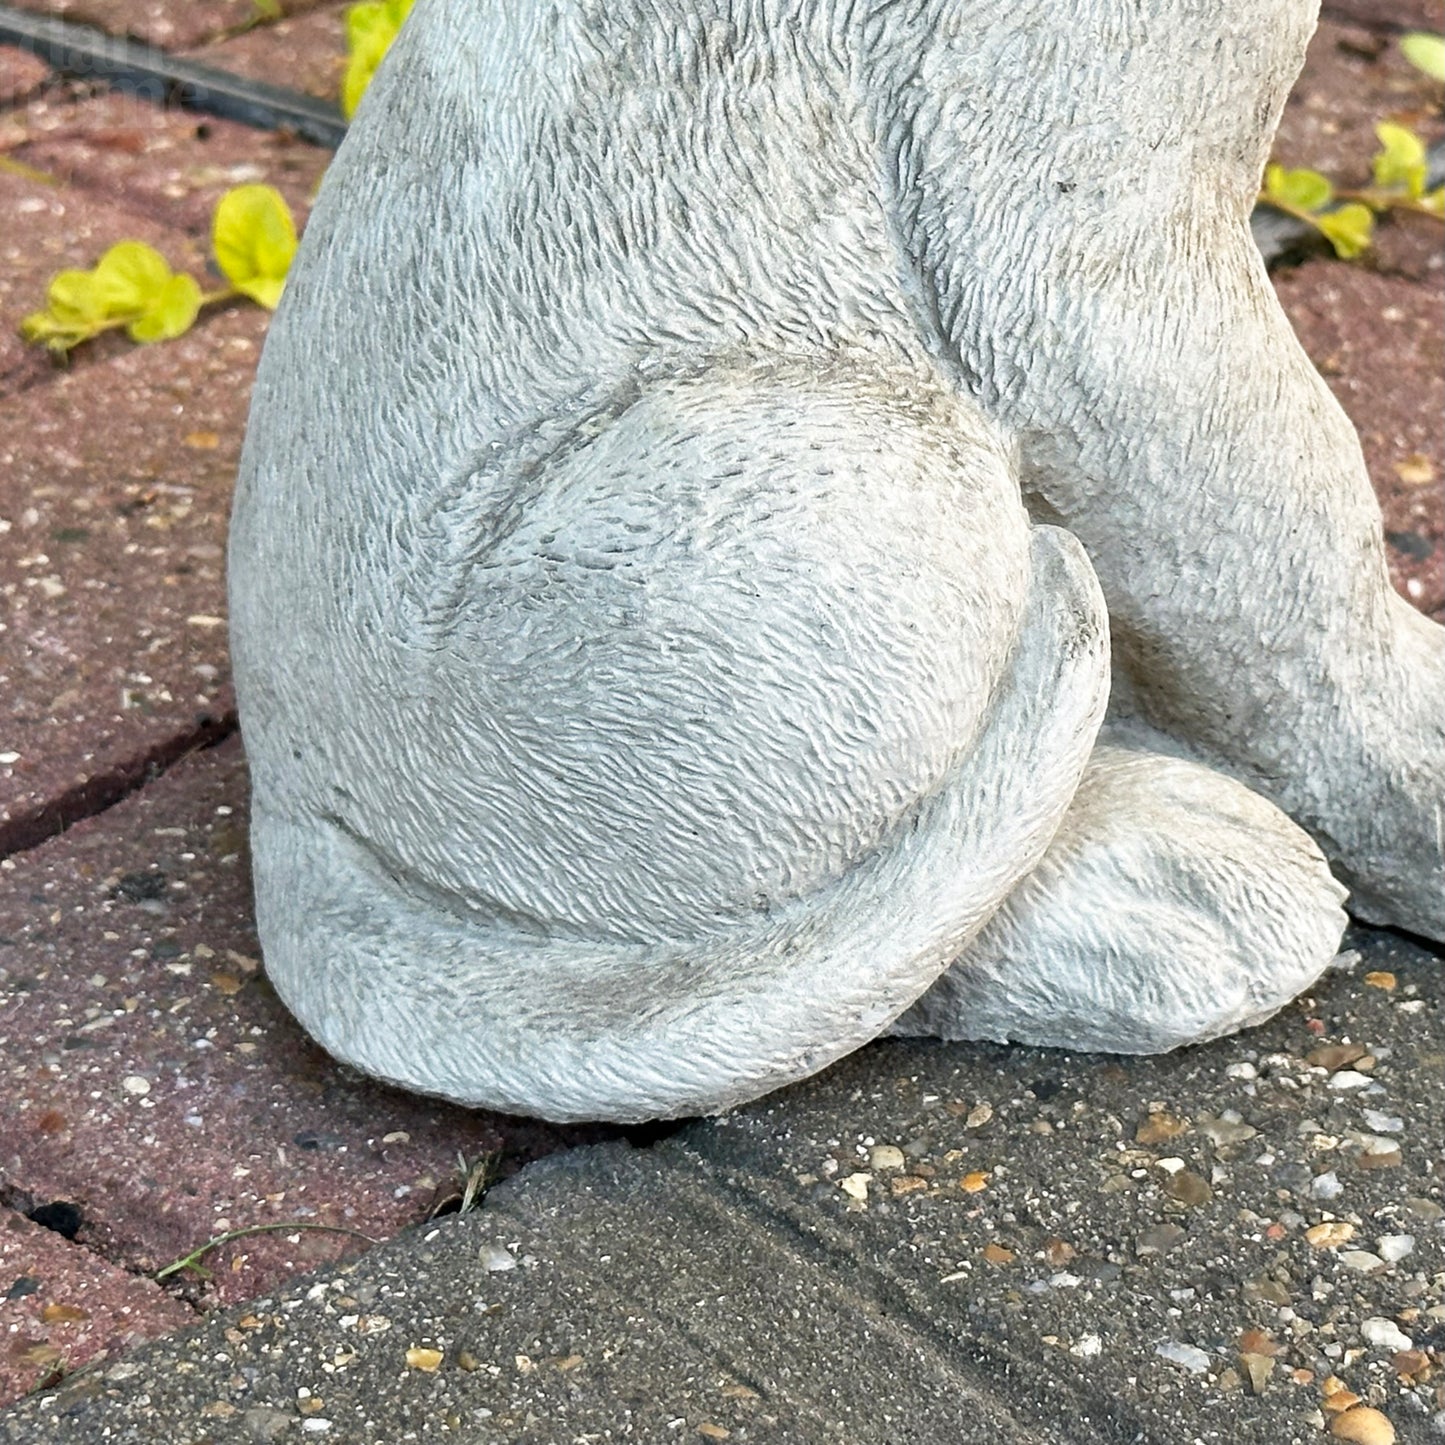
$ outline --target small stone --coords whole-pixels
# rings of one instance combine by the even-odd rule
[[[1387,991],[1393,991],[1397,985],[1397,980],[1394,973],[1387,971],[1373,971],[1366,974],[1363,981],[1368,986]]]
[[[1264,1393],[1275,1367],[1275,1360],[1269,1355],[1249,1352],[1240,1354],[1239,1358],[1249,1382],[1252,1393],[1258,1396]]]
[[[905,1168],[906,1160],[902,1149],[893,1145],[876,1145],[869,1152],[869,1163],[872,1170],[879,1171],[897,1171]]]
[[[1098,1356],[1103,1348],[1100,1335],[1090,1333],[1083,1336],[1070,1348],[1069,1353],[1077,1358],[1092,1358]]]
[[[1220,1390],[1224,1392],[1232,1392],[1240,1388],[1242,1383],[1239,1373],[1232,1367],[1228,1367],[1219,1375],[1217,1383]]]
[[[150,1082],[142,1076],[136,1075],[128,1075],[122,1079],[121,1084],[124,1091],[129,1094],[136,1097],[143,1097],[149,1094],[151,1087]]]
[[[474,1372],[482,1367],[482,1361],[470,1350],[463,1349],[457,1353],[456,1362],[458,1368],[465,1372],[470,1373]]]
[[[1166,1112],[1155,1112],[1150,1114],[1137,1127],[1135,1136],[1136,1142],[1146,1146],[1153,1146],[1175,1138],[1186,1132],[1188,1125],[1174,1116]]]
[[[1359,1445],[1394,1445],[1396,1435],[1393,1427],[1387,1417],[1379,1411],[1367,1406],[1357,1406],[1333,1418],[1330,1423],[1330,1433],[1338,1439],[1355,1442]]]
[[[516,1269],[518,1260],[500,1243],[490,1243],[482,1246],[479,1251],[479,1261],[488,1272],[503,1272]]]
[[[989,1181],[988,1175],[980,1171],[974,1171],[964,1176],[961,1182],[961,1188],[968,1193],[977,1193],[986,1189]]]
[[[1398,1148],[1384,1150],[1367,1148],[1359,1153],[1355,1158],[1356,1167],[1367,1170],[1387,1169],[1400,1167],[1402,1163],[1402,1155]]]
[[[1258,1076],[1258,1071],[1254,1064],[1247,1061],[1241,1061],[1230,1065],[1225,1069],[1226,1076],[1246,1080],[1255,1080]]]
[[[868,1189],[872,1179],[872,1174],[864,1172],[854,1172],[839,1181],[839,1188],[852,1199],[860,1203],[866,1203],[868,1196]]]
[[[303,1433],[312,1434],[328,1433],[332,1427],[332,1420],[320,1416],[304,1419],[301,1423],[301,1429]]]
[[[1306,1055],[1306,1062],[1312,1066],[1323,1068],[1332,1073],[1343,1068],[1365,1056],[1367,1051],[1363,1045],[1351,1044],[1326,1044],[1317,1046]]]
[[[1262,1277],[1246,1281],[1242,1287],[1242,1295],[1247,1303],[1270,1304],[1281,1308],[1291,1305],[1291,1296],[1285,1286],[1275,1280]]]
[[[904,1174],[893,1177],[890,1181],[890,1192],[896,1197],[900,1197],[910,1193],[924,1191],[928,1189],[928,1180],[920,1176],[911,1174]]]
[[[1349,1069],[1342,1069],[1332,1074],[1328,1081],[1328,1087],[1335,1091],[1352,1091],[1368,1087],[1372,1082],[1367,1074]]]
[[[970,1111],[965,1120],[966,1128],[978,1128],[987,1123],[993,1118],[994,1111],[991,1105],[987,1101],[981,1102]]]
[[[1311,1182],[1310,1191],[1315,1198],[1326,1200],[1333,1200],[1343,1193],[1344,1186],[1339,1179],[1337,1173],[1332,1170],[1314,1177]]]
[[[1345,1267],[1357,1273],[1375,1273],[1386,1268],[1385,1261],[1379,1256],[1371,1252],[1360,1250],[1347,1250],[1341,1252],[1338,1257]]]
[[[707,1422],[697,1426],[697,1433],[708,1439],[721,1441],[729,1439],[731,1432],[725,1427],[711,1422]]]
[[[1203,1373],[1209,1369],[1210,1357],[1204,1350],[1176,1340],[1168,1340],[1156,1346],[1155,1354],[1176,1364],[1194,1374]]]
[[[1417,1377],[1423,1379],[1430,1370],[1430,1359],[1424,1350],[1412,1349],[1395,1353],[1391,1358],[1391,1366],[1401,1377],[1412,1381]]]
[[[1392,1320],[1382,1317],[1371,1317],[1362,1322],[1361,1333],[1366,1340],[1376,1348],[1394,1353],[1408,1351],[1413,1348],[1413,1340],[1402,1332]]]
[[[1054,1237],[1045,1242],[1042,1251],[1046,1262],[1056,1270],[1075,1260],[1077,1252],[1073,1246],[1060,1238]]]
[[[1312,1247],[1319,1249],[1336,1249],[1354,1237],[1354,1225],[1344,1221],[1328,1221],[1313,1226],[1305,1231],[1305,1238]]]
[[[260,1406],[247,1409],[244,1413],[242,1422],[249,1438],[256,1445],[269,1445],[282,1438],[289,1429],[294,1417],[287,1413],[271,1407]]]
[[[984,1259],[990,1263],[998,1265],[1003,1265],[1013,1263],[1016,1257],[1014,1251],[992,1242],[985,1246],[982,1252]]]
[[[1227,1110],[1220,1117],[1202,1116],[1199,1122],[1200,1131],[1218,1148],[1224,1148],[1247,1141],[1257,1136],[1258,1130],[1244,1121],[1234,1110]]]
[[[1395,1263],[1409,1255],[1415,1248],[1415,1237],[1408,1234],[1396,1234],[1379,1237],[1376,1242],[1379,1256],[1389,1263]]]
[[[440,1368],[444,1357],[441,1351],[427,1347],[412,1347],[407,1349],[405,1356],[406,1363],[409,1368],[428,1373],[434,1373]]]
[[[1256,1329],[1248,1329],[1241,1334],[1238,1344],[1238,1348],[1241,1354],[1252,1353],[1272,1357],[1278,1355],[1283,1347],[1267,1332]]]
[[[1186,1231],[1178,1225],[1171,1223],[1162,1223],[1143,1232],[1136,1241],[1135,1248],[1136,1254],[1142,1258],[1151,1255],[1165,1253],[1179,1244],[1186,1236]]]
[[[1435,478],[1434,466],[1429,458],[1420,452],[1414,452],[1392,465],[1396,474],[1402,482],[1412,486],[1422,486],[1431,484]]]
[[[1392,1134],[1404,1132],[1405,1122],[1402,1117],[1389,1115],[1377,1110],[1367,1108],[1362,1111],[1367,1127],[1379,1134]]]
[[[1170,1177],[1164,1186],[1164,1192],[1172,1198],[1189,1207],[1198,1207],[1208,1203],[1213,1198],[1213,1191],[1210,1185],[1203,1177],[1188,1170],[1181,1170]]]
[[[1445,1208],[1435,1201],[1419,1196],[1408,1196],[1404,1201],[1404,1207],[1412,1216],[1426,1223],[1435,1223],[1445,1217]]]

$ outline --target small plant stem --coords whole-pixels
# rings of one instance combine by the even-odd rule
[[[1257,197],[1257,201],[1294,218],[1318,230],[1318,215],[1261,191]]]
[[[7,155],[0,154],[0,171],[15,175],[31,182],[53,186],[60,184],[59,179],[54,175],[30,166]]]
[[[1341,190],[1336,193],[1338,198],[1345,201],[1354,201],[1365,205],[1376,213],[1392,210],[1405,211],[1430,217],[1438,221],[1445,221],[1445,214],[1399,192],[1386,191],[1371,187],[1359,190]]]
[[[349,1227],[299,1221],[260,1224],[227,1231],[214,1237],[188,1254],[177,1259],[155,1272],[152,1277],[158,1282],[181,1270],[192,1269],[206,1277],[210,1276],[199,1264],[200,1259],[219,1246],[237,1239],[268,1232],[293,1232],[307,1230],[344,1234],[377,1246],[381,1242],[363,1232]]]

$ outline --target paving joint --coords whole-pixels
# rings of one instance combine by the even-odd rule
[[[101,815],[159,779],[186,757],[217,747],[238,731],[238,718],[233,705],[222,710],[218,716],[199,715],[193,728],[166,738],[99,775],[84,780],[0,824],[0,861],[11,860],[61,834],[80,822]]]

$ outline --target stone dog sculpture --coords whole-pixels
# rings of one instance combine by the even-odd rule
[[[253,849],[259,926],[270,977],[303,1024],[340,1059],[407,1087],[549,1119],[644,1119],[718,1110],[804,1076],[889,1029],[1123,1051],[1163,1050],[1264,1019],[1312,981],[1336,952],[1346,881],[1358,916],[1445,938],[1445,637],[1390,590],[1378,516],[1354,433],[1290,333],[1246,228],[1269,139],[1313,25],[1313,0],[758,0],[419,0],[324,185],[260,369],[235,510],[230,562],[236,676],[254,781]]]

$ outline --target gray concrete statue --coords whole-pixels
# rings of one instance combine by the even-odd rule
[[[1163,1050],[1262,1020],[1313,981],[1337,950],[1345,881],[1357,916],[1445,938],[1445,634],[1393,594],[1357,437],[1288,329],[1246,227],[1271,134],[1313,25],[1313,0],[914,0],[420,0],[324,184],[257,379],[230,549],[235,665],[253,781],[258,919],[269,975],[304,1025],[340,1059],[416,1090],[551,1119],[663,1117],[718,1110],[807,1075],[888,1029],[1125,1051]]]

